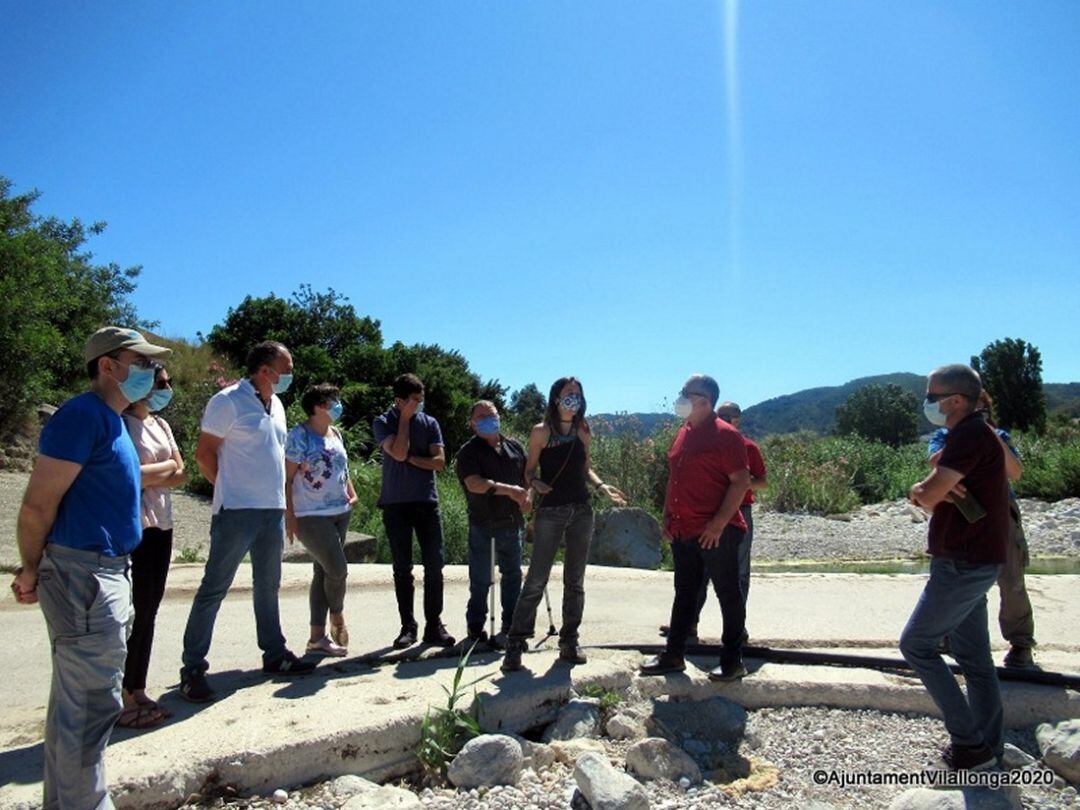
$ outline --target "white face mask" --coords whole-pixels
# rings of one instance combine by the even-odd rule
[[[924,415],[931,424],[938,427],[944,427],[947,423],[947,415],[941,412],[940,407],[940,400],[936,402],[924,401],[923,408]]]
[[[676,399],[674,406],[674,411],[677,417],[684,419],[688,418],[693,409],[692,401],[687,397],[681,396]]]

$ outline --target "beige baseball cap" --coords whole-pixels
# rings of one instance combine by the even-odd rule
[[[128,349],[141,355],[152,358],[166,357],[172,353],[171,349],[149,343],[141,333],[132,329],[118,326],[107,326],[95,332],[88,340],[84,349],[84,359],[86,363],[104,355],[123,349]]]

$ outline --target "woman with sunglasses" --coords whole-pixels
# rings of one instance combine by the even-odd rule
[[[531,429],[524,475],[526,485],[537,493],[534,522],[532,555],[522,591],[515,609],[502,668],[506,672],[519,670],[527,638],[533,635],[537,609],[543,596],[558,548],[564,546],[562,626],[559,639],[560,659],[571,664],[586,663],[577,640],[584,607],[584,578],[594,522],[588,486],[609,497],[616,506],[625,506],[625,496],[617,488],[603,482],[591,468],[589,459],[590,433],[586,418],[586,402],[580,382],[575,377],[562,377],[552,385],[543,421]]]
[[[163,597],[171,558],[173,529],[171,490],[185,483],[187,479],[182,458],[169,425],[159,414],[171,401],[173,393],[168,373],[162,365],[155,368],[154,386],[147,397],[131,404],[124,413],[125,425],[139,456],[141,467],[141,517],[143,529],[142,539],[131,555],[131,575],[134,615],[123,679],[123,711],[117,722],[118,727],[145,728],[156,726],[172,714],[146,694],[146,681],[157,612]]]

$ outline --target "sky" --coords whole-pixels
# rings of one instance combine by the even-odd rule
[[[636,2],[69,2],[0,0],[0,170],[18,193],[39,188],[38,214],[109,223],[89,244],[96,261],[143,267],[133,299],[142,317],[160,322],[160,334],[195,339],[248,296],[288,296],[302,284],[333,289],[381,324],[385,342],[432,343],[461,351],[477,374],[515,388],[572,374],[582,379],[591,412],[665,410],[690,372],[710,373],[742,407],[775,396],[864,376],[965,362],[993,339],[1021,337],[1041,349],[1045,382],[1080,381],[1076,318],[1080,280],[1080,2],[1039,2]]]

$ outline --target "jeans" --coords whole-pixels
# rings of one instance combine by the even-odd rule
[[[121,684],[132,617],[131,594],[127,557],[106,557],[49,543],[40,564],[37,592],[51,643],[53,671],[45,725],[43,808],[93,808],[103,810],[114,807],[107,790],[103,758],[113,725],[122,712]]]
[[[683,657],[689,631],[697,616],[698,596],[703,580],[711,581],[719,599],[723,621],[721,665],[726,666],[740,661],[743,635],[745,628],[745,605],[739,583],[739,555],[745,532],[729,524],[721,534],[718,544],[707,550],[700,546],[698,538],[672,540],[675,592],[666,649],[669,654],[679,657]]]
[[[1025,585],[1024,570],[1029,561],[1027,544],[1018,508],[1015,504],[1010,504],[1011,519],[1006,562],[997,581],[1000,594],[1000,604],[998,617],[1001,634],[1012,646],[1030,648],[1035,645],[1033,611]]]
[[[421,559],[424,569],[424,590],[423,605],[425,621],[429,625],[438,623],[443,609],[443,540],[440,514],[437,502],[392,503],[383,506],[383,521],[391,551],[395,593],[402,626],[415,626],[414,605],[414,579],[412,573],[412,537],[415,532],[421,553]]]
[[[469,524],[469,569],[470,595],[466,611],[466,625],[470,632],[482,630],[487,617],[488,608],[487,603],[490,588],[492,584],[492,541],[495,547],[495,554],[500,574],[501,624],[504,629],[510,626],[522,585],[521,563],[522,559],[522,546],[521,531],[516,527],[495,529]]]
[[[739,507],[748,527],[743,540],[739,543],[739,552],[738,565],[740,590],[745,608],[749,591],[751,556],[751,548],[753,536],[753,528],[752,505],[745,504]],[[710,580],[709,576],[703,576],[697,596],[697,605],[691,628],[696,629],[700,619],[701,612],[707,600],[708,588]]]
[[[987,592],[998,578],[1000,566],[995,564],[972,564],[936,557],[931,561],[930,576],[923,592],[900,637],[900,652],[915,671],[942,714],[946,728],[954,744],[969,746],[987,745],[999,758],[1003,750],[1003,710],[997,675],[991,655],[987,618]],[[944,635],[949,637],[950,651],[963,672],[967,686],[967,698],[938,651],[938,645]]]
[[[228,509],[222,508],[211,519],[211,545],[203,577],[193,602],[184,634],[182,662],[185,669],[205,672],[209,666],[206,657],[211,644],[214,625],[219,608],[229,589],[244,555],[250,551],[253,582],[253,597],[258,645],[262,651],[264,664],[272,664],[284,656],[286,648],[280,625],[278,598],[284,537],[284,509]]]
[[[561,646],[576,644],[583,614],[585,597],[584,579],[594,522],[593,510],[589,503],[538,508],[535,516],[533,546],[530,563],[521,594],[513,614],[509,639],[520,644],[534,633],[537,608],[543,596],[558,549],[565,544],[563,583],[562,627],[559,634]]]
[[[296,534],[313,559],[313,577],[309,592],[310,625],[315,626],[325,626],[328,612],[339,614],[343,612],[348,570],[344,550],[344,545],[352,511],[348,510],[340,514],[297,517]]]
[[[139,689],[145,689],[150,656],[155,630],[156,616],[164,594],[171,559],[173,530],[148,527],[143,530],[142,539],[131,555],[132,598],[134,607],[134,620],[127,646],[127,658],[124,671],[123,688],[129,692]]]

